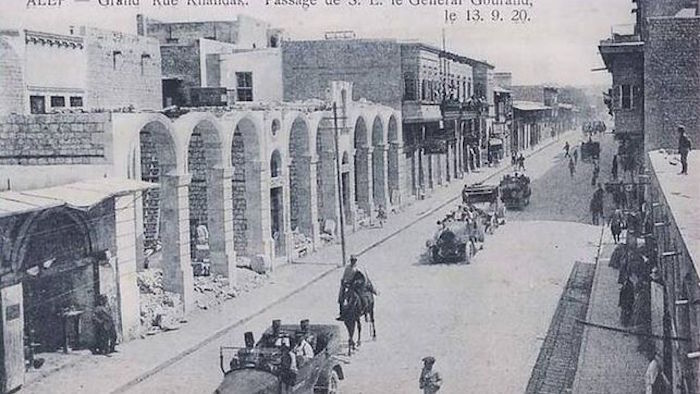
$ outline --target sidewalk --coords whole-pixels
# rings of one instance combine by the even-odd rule
[[[204,345],[224,335],[234,328],[242,325],[330,274],[334,273],[340,260],[340,245],[329,245],[299,261],[276,268],[267,284],[209,310],[198,310],[187,316],[189,322],[178,330],[168,332],[119,345],[118,352],[110,357],[84,356],[58,370],[37,371],[30,381],[25,384],[23,391],[40,393],[51,392],[81,393],[106,392],[123,391],[171,364],[185,357]],[[436,188],[430,197],[406,206],[398,215],[390,215],[383,228],[366,229],[347,235],[348,253],[361,254],[379,244],[460,197],[460,191],[464,184],[484,181],[511,168],[504,162],[498,167],[482,167],[479,173],[465,174],[465,178],[453,180],[449,185]],[[555,144],[552,153],[559,152],[558,140],[554,139],[545,142],[526,155],[531,156]],[[573,131],[559,137],[564,138]]]
[[[573,393],[644,393],[644,377],[649,361],[637,350],[638,341],[635,336],[585,325],[577,372],[573,387]],[[597,265],[586,321],[613,327],[621,327],[618,303],[619,296],[618,271],[608,266],[611,254],[615,246],[610,232],[607,227],[604,232],[600,255]]]

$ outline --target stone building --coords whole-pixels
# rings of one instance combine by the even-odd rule
[[[260,78],[264,72],[255,73],[253,77],[251,67],[265,71],[270,65],[269,61],[279,57],[279,47],[283,37],[282,30],[271,28],[268,23],[242,15],[231,21],[181,22],[162,22],[137,15],[137,30],[140,35],[156,38],[160,44],[162,59],[163,97],[163,107],[172,106],[222,105],[239,101],[262,101],[281,100],[281,91],[276,96],[272,88],[260,93],[258,86],[270,81]],[[260,56],[242,64],[237,59],[226,56],[242,51],[246,52],[258,49],[266,51],[258,52]],[[237,73],[232,68],[242,67],[246,69]],[[279,74],[271,73],[269,77],[274,78]]]
[[[93,28],[81,27],[70,29],[69,34],[58,34],[26,30],[0,30],[0,76],[3,88],[0,94],[0,114],[48,113],[69,110],[79,111],[110,110],[125,107],[137,109],[161,109],[160,56],[157,41],[143,37]]]
[[[631,28],[614,26],[611,37],[600,42],[599,51],[613,80],[613,85],[608,94],[615,120],[615,132],[620,142],[620,154],[632,161],[633,167],[640,168],[644,161],[644,152],[660,148],[677,148],[677,127],[680,123],[685,126],[688,136],[696,147],[700,142],[700,124],[698,120],[698,109],[700,105],[700,77],[698,73],[700,54],[700,19],[697,2],[675,0],[635,1],[636,22]]]
[[[293,259],[302,247],[308,252],[338,233],[339,198],[343,198],[345,219],[350,228],[360,226],[367,215],[368,202],[387,203],[389,192],[400,183],[396,153],[386,146],[402,147],[401,113],[386,106],[352,100],[352,84],[333,81],[326,99],[296,103],[235,105],[224,108],[192,108],[170,118],[155,112],[116,112],[33,115],[8,115],[0,118],[0,149],[8,153],[0,160],[0,175],[5,191],[0,192],[0,251],[0,289],[3,305],[13,308],[12,316],[3,315],[2,337],[13,336],[18,346],[4,349],[6,360],[23,359],[22,339],[27,335],[50,351],[62,340],[55,332],[41,330],[60,317],[75,319],[79,314],[80,336],[70,340],[91,344],[92,327],[91,316],[97,294],[108,295],[114,308],[121,337],[132,338],[139,325],[139,296],[135,273],[143,268],[143,249],[150,236],[163,254],[164,287],[180,295],[187,311],[193,306],[192,225],[206,225],[209,231],[208,249],[213,272],[235,281],[236,257],[247,256],[275,261]],[[341,188],[337,186],[332,103],[338,103],[337,112],[346,120],[339,133]]]
[[[486,133],[488,129],[487,118],[493,114],[493,98],[487,99],[488,93],[493,91],[490,65],[419,43],[401,43],[394,40],[329,39],[312,41],[285,41],[282,45],[282,57],[284,96],[288,100],[312,98],[323,95],[327,81],[334,79],[353,81],[356,95],[391,107],[402,112],[404,146],[398,165],[406,168],[406,177],[400,187],[400,194],[421,197],[439,185],[461,177],[464,171],[469,171],[469,162],[481,163],[479,149],[487,142]],[[476,100],[475,91],[483,95],[481,100]],[[393,205],[399,203],[392,198]]]

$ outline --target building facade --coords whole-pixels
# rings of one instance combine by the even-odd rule
[[[70,34],[58,34],[26,30],[0,31],[0,45],[2,64],[3,91],[0,95],[0,113],[35,114],[68,111],[78,111],[111,110],[130,107],[137,110],[152,110],[161,108],[161,81],[156,77],[160,75],[160,55],[157,41],[143,37],[87,27],[70,28]],[[48,63],[54,65],[50,70],[46,68]]]

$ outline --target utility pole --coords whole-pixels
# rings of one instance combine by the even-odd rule
[[[334,132],[334,139],[336,163],[336,173],[338,192],[338,200],[340,215],[339,219],[341,243],[342,261],[342,266],[346,266],[346,246],[344,224],[343,190],[341,172],[341,159],[339,149],[339,132],[338,127],[337,106],[335,102],[333,104]]]

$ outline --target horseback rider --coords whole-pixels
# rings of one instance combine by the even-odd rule
[[[346,300],[348,291],[353,286],[353,282],[357,277],[359,273],[364,279],[364,289],[376,295],[378,293],[374,287],[367,274],[359,269],[357,265],[357,255],[351,255],[350,260],[350,265],[346,266],[342,277],[338,295],[339,315],[336,320],[340,321],[342,318],[343,306]]]

